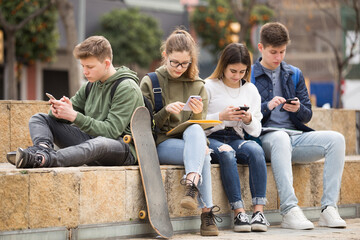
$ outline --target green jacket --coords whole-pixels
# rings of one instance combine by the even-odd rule
[[[117,69],[116,73],[109,78],[103,83],[96,81],[93,85],[87,99],[85,91],[87,83],[83,85],[70,100],[71,100],[74,110],[78,112],[76,119],[73,123],[83,131],[88,134],[95,137],[101,136],[113,139],[118,139],[127,134],[131,135],[130,126],[129,124],[131,119],[132,114],[137,107],[144,106],[142,94],[138,84],[139,80],[135,72],[132,71],[126,67],[123,66]],[[121,82],[118,86],[112,99],[112,101],[110,94],[113,82],[122,77],[130,78]],[[135,148],[131,143],[129,148],[136,160]]]
[[[165,65],[155,70],[158,77],[160,86],[162,90],[162,101],[164,106],[161,110],[154,114],[155,125],[161,130],[157,135],[157,145],[169,138],[165,133],[180,124],[190,119],[195,120],[206,119],[208,103],[208,99],[206,90],[204,86],[204,81],[199,78],[193,80],[183,77],[173,79],[167,71]],[[185,103],[190,95],[199,95],[202,97],[203,105],[203,111],[198,114],[194,114],[190,111],[183,111],[179,114],[170,114],[165,109],[166,105],[178,101]],[[154,95],[152,89],[151,79],[146,75],[142,80],[140,86],[141,90],[146,98],[150,100],[154,109]]]

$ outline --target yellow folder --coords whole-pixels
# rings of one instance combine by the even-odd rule
[[[168,136],[172,136],[180,134],[184,132],[187,127],[193,124],[198,124],[205,130],[209,128],[213,127],[221,123],[222,123],[222,121],[214,120],[189,120],[185,122],[180,124],[176,127],[172,129],[165,134]]]

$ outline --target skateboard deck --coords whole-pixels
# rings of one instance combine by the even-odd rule
[[[140,168],[140,173],[144,190],[147,208],[148,218],[151,225],[156,232],[161,236],[165,238],[170,238],[173,234],[173,228],[170,219],[165,191],[162,179],[158,157],[155,143],[151,129],[151,123],[149,111],[146,107],[138,107],[134,112],[132,116],[130,126],[135,147],[138,161]]]

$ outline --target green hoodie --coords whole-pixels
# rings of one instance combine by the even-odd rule
[[[154,114],[155,125],[160,129],[160,133],[157,136],[157,144],[168,139],[166,132],[189,119],[196,120],[206,119],[208,103],[208,99],[206,90],[204,86],[204,81],[199,78],[193,80],[182,76],[176,79],[172,78],[167,71],[165,65],[155,70],[158,77],[160,86],[162,89],[162,101],[164,106],[161,110]],[[183,111],[179,114],[171,114],[165,110],[166,105],[178,101],[185,103],[190,95],[199,95],[202,97],[203,105],[203,112],[194,115],[191,111]],[[150,100],[154,109],[154,97],[151,80],[147,75],[142,80],[140,86],[141,90],[146,98]]]
[[[95,137],[101,136],[113,139],[117,139],[126,134],[131,135],[130,127],[129,125],[132,114],[137,107],[144,106],[142,94],[138,84],[139,80],[135,72],[132,71],[126,67],[123,66],[117,69],[116,73],[114,74],[103,83],[97,80],[93,85],[87,99],[85,94],[86,84],[81,87],[74,96],[70,99],[73,105],[73,109],[78,112],[76,119],[73,123],[83,131],[88,134]],[[110,92],[114,81],[123,77],[129,78],[119,84],[112,99]],[[134,146],[131,143],[130,147],[132,154],[136,158]]]

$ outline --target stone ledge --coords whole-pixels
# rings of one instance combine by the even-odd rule
[[[138,218],[138,212],[146,207],[138,166],[122,167],[80,167],[33,169],[18,169],[7,163],[1,163],[0,168],[0,231],[7,231],[56,227],[76,228],[81,225],[114,223],[115,222],[130,223]],[[294,179],[294,185],[301,207],[319,207],[322,193],[322,178],[323,160],[309,164],[293,165]],[[167,197],[171,219],[186,217],[194,217],[199,216],[201,210],[191,211],[180,208],[179,203],[184,191],[179,182],[184,173],[184,167],[178,166],[162,165],[161,170]],[[339,205],[346,204],[360,204],[360,156],[347,156],[339,201]],[[219,214],[225,215],[231,213],[221,182],[219,165],[213,164],[212,169],[213,201],[222,208]],[[279,207],[277,192],[270,165],[268,164],[267,196],[268,200],[266,211],[276,211]],[[239,165],[238,170],[240,174],[243,197],[247,211],[251,210],[251,198],[248,180],[248,166]]]

